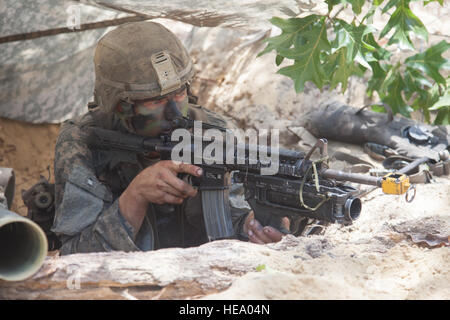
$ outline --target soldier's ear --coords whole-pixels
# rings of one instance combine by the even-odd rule
[[[187,82],[186,85],[187,92],[188,98],[188,102],[192,104],[197,104],[198,100],[198,97],[192,93],[191,88],[191,86],[189,82]]]

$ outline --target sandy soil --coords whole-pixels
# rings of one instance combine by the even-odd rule
[[[0,166],[13,168],[15,172],[16,184],[13,204],[11,209],[16,212],[22,215],[26,215],[27,209],[22,200],[21,191],[29,188],[35,184],[39,179],[41,174],[48,179],[50,174],[50,182],[54,182],[53,171],[54,148],[59,130],[59,125],[53,124],[46,124],[38,125],[0,118]]]

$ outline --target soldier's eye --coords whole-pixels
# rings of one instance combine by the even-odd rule
[[[166,104],[167,102],[167,98],[162,99],[153,101],[153,105],[155,105]]]
[[[146,102],[143,106],[150,110],[155,108],[156,107],[160,107],[158,106],[165,105],[167,102],[167,98],[163,98],[165,99],[154,100]]]

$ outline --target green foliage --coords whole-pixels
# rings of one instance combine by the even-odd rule
[[[376,93],[381,101],[389,105],[394,112],[409,117],[412,110],[421,110],[426,120],[430,123],[432,112],[436,113],[434,124],[450,124],[450,80],[442,75],[442,71],[450,69],[450,62],[441,56],[450,48],[450,44],[444,40],[417,53],[413,40],[416,36],[428,43],[428,32],[422,21],[410,10],[410,3],[414,0],[388,0],[383,6],[384,0],[372,0],[369,7],[363,5],[369,1],[357,0],[326,0],[328,7],[328,15],[313,14],[305,17],[284,19],[273,17],[270,22],[281,29],[280,35],[266,39],[267,46],[259,55],[275,50],[277,54],[276,63],[278,67],[286,59],[294,62],[290,65],[282,67],[277,72],[293,79],[296,92],[302,92],[306,82],[311,81],[320,89],[327,85],[331,90],[341,84],[340,89],[345,93],[350,76],[363,76],[369,72],[368,88],[367,92],[370,98]],[[376,11],[390,15],[389,20],[378,34],[372,24],[373,17]],[[349,23],[331,14],[343,6],[351,6],[354,16],[353,21]],[[392,52],[397,48],[411,54],[406,59],[395,63],[391,62]],[[438,2],[442,6],[444,0],[429,0],[422,3]],[[384,37],[388,41],[381,41]]]
[[[264,264],[260,265],[259,264],[256,268],[256,271],[260,272],[266,269],[266,265]]]
[[[385,13],[390,9],[395,6],[396,8],[392,14],[387,24],[380,33],[380,38],[385,37],[391,30],[395,30],[393,34],[390,38],[388,45],[396,43],[401,47],[399,48],[414,49],[414,46],[410,38],[410,34],[415,34],[428,41],[428,32],[423,24],[412,12],[409,7],[410,0],[390,0],[387,5],[383,8],[382,12]]]

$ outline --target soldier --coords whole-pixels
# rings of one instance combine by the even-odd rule
[[[227,126],[225,119],[203,108],[192,104],[194,96],[190,93],[189,82],[193,75],[193,66],[187,51],[176,36],[160,24],[146,21],[122,25],[105,35],[97,45],[94,58],[95,76],[94,102],[89,104],[87,113],[78,119],[68,120],[61,127],[55,150],[55,196],[56,212],[52,231],[58,235],[62,243],[61,254],[117,250],[128,251],[144,251],[167,247],[199,245],[207,241],[201,206],[201,194],[185,181],[177,178],[178,172],[200,177],[202,168],[193,165],[161,160],[155,155],[144,156],[115,150],[101,150],[88,147],[83,134],[88,126],[97,126],[122,132],[154,137],[168,129],[165,108],[169,103],[191,119]],[[276,242],[282,238],[282,233],[269,226],[263,228],[249,209],[231,207],[234,231],[239,239],[260,243]],[[180,205],[181,210],[176,210],[176,205]]]

